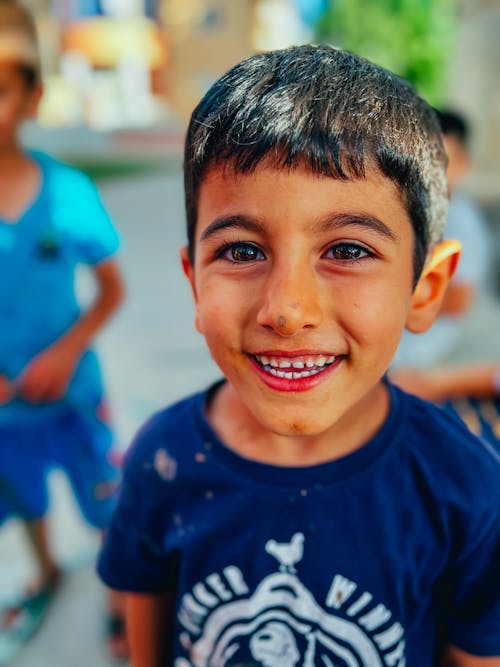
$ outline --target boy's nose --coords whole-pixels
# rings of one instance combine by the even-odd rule
[[[322,319],[322,312],[319,299],[317,278],[312,270],[306,271],[302,270],[297,267],[287,266],[278,271],[274,270],[266,283],[257,317],[258,324],[272,329],[283,336],[290,336],[304,329],[318,326]]]

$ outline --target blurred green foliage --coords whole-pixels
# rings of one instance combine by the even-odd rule
[[[457,0],[329,0],[329,7],[317,26],[317,40],[341,47],[365,57],[390,70],[411,82],[422,96],[433,105],[438,106],[446,102],[448,66],[453,53],[457,27]]]

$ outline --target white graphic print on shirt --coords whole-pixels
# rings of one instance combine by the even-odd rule
[[[195,585],[190,593],[183,595],[178,618],[184,630],[180,640],[189,655],[189,661],[178,657],[174,667],[223,667],[235,665],[259,667],[405,667],[405,650],[404,631],[401,625],[392,619],[392,613],[382,604],[374,604],[370,592],[358,590],[357,584],[339,574],[334,575],[322,607],[298,578],[295,566],[302,560],[304,545],[304,534],[295,532],[288,544],[269,540],[264,549],[279,562],[279,571],[265,577],[252,593],[249,589],[241,571],[235,566],[227,566],[221,574],[214,573]]]

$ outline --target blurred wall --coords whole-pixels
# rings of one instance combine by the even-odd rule
[[[491,208],[497,201],[500,208],[500,0],[460,0],[460,29],[457,47],[451,70],[450,89],[449,95],[450,105],[462,110],[471,122],[472,128],[471,148],[473,152],[474,166],[469,182],[470,190]],[[496,223],[500,230],[500,218]]]
[[[170,60],[166,75],[166,90],[169,103],[174,110],[187,118],[204,93],[217,78],[234,64],[252,53],[253,0],[206,0],[202,2],[195,0],[163,0],[161,7],[161,15],[170,49]]]
[[[23,0],[26,7],[32,12],[36,19],[42,63],[42,67],[44,75],[57,71],[59,65],[60,49],[60,39],[59,26],[57,22],[51,14],[52,0]]]

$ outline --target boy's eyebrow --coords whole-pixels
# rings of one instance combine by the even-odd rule
[[[346,213],[335,213],[327,216],[314,225],[314,229],[320,232],[326,232],[333,228],[336,229],[347,226],[356,226],[370,229],[383,236],[393,241],[397,240],[396,234],[381,220],[371,215],[366,214]]]
[[[243,229],[247,231],[258,232],[262,232],[264,228],[260,223],[246,216],[237,214],[235,215],[221,216],[212,221],[205,229],[201,235],[200,241],[203,241],[212,235],[222,230],[231,229]]]
[[[393,241],[397,240],[396,234],[381,220],[373,216],[365,214],[349,213],[334,213],[328,215],[313,225],[313,231],[319,233],[325,233],[332,229],[337,229],[348,226],[356,226],[370,229],[383,236]],[[212,235],[222,230],[231,229],[240,229],[258,233],[264,231],[264,227],[256,220],[243,215],[236,214],[234,215],[222,216],[217,218],[210,223],[201,234],[200,241],[203,241]]]

